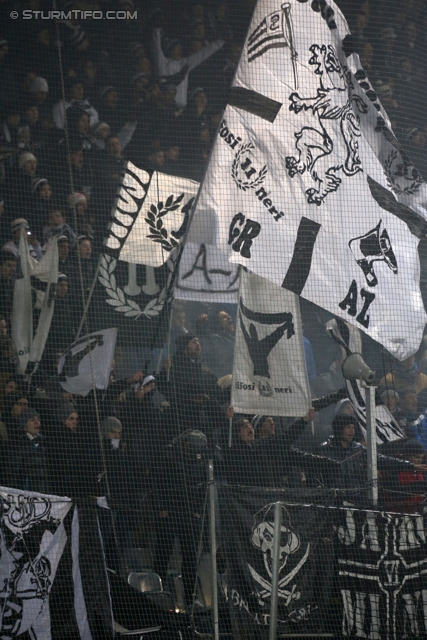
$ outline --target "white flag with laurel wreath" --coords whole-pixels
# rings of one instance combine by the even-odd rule
[[[199,186],[198,182],[180,177],[154,172],[146,195],[133,226],[120,251],[120,260],[133,264],[143,264],[155,267],[160,267],[167,261],[171,253],[180,243],[185,234],[192,206]]]

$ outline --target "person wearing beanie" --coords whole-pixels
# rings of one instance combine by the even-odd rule
[[[332,487],[335,481],[337,487],[356,489],[367,488],[367,450],[365,446],[355,440],[355,422],[353,417],[348,415],[337,415],[332,422],[333,435],[320,446],[319,450],[321,454],[340,462],[341,473],[334,477],[328,478],[326,484]],[[377,454],[377,466],[380,471],[391,472],[405,470],[423,469],[425,465],[415,465],[406,460]]]
[[[27,244],[30,255],[36,260],[39,261],[42,257],[42,251],[41,246],[36,237],[33,237],[28,222],[23,218],[17,218],[11,222],[11,235],[9,241],[3,246],[3,250],[10,251],[17,259],[19,255],[19,245],[22,227],[24,229],[27,237]]]
[[[67,200],[69,215],[69,219],[71,219],[76,228],[78,236],[83,235],[89,236],[94,236],[93,223],[93,218],[88,211],[88,199],[86,195],[75,191],[68,196]]]
[[[122,433],[122,426],[121,422],[117,418],[113,416],[109,416],[103,420],[102,425],[101,424],[102,429],[103,437],[107,439],[112,441],[112,447],[117,450]]]
[[[38,412],[30,408],[26,408],[19,414],[18,421],[20,432],[17,438],[13,440],[9,458],[9,478],[10,486],[27,491],[33,491],[45,493],[49,492],[47,454],[44,437],[41,431],[41,422]]]
[[[37,101],[44,102],[49,91],[48,83],[46,79],[40,76],[36,76],[33,80],[30,87],[30,92],[34,94]],[[38,94],[46,94],[41,96]]]
[[[32,153],[28,152],[24,152],[19,156],[18,163],[19,169],[24,173],[32,177],[32,179],[35,175],[37,167],[37,159]]]
[[[147,375],[143,380],[141,384],[141,388],[144,389],[144,393],[148,393],[153,390],[154,390],[155,386],[155,377],[152,375]]]
[[[354,408],[349,398],[342,398],[335,406],[334,411],[334,417],[341,415],[351,416],[354,422],[355,428],[355,439],[356,441],[364,443],[364,437],[359,425],[359,423],[355,414]]]

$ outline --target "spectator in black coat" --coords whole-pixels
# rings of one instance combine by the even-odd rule
[[[31,207],[28,211],[27,217],[30,227],[39,241],[42,241],[43,237],[43,229],[49,214],[49,206],[52,201],[52,188],[49,182],[46,178],[34,178],[32,182],[33,199]]]
[[[179,538],[182,558],[181,569],[186,605],[191,605],[193,600],[193,590],[196,578],[197,566],[197,551],[200,539],[200,529],[206,492],[206,467],[207,437],[198,430],[188,430],[180,435],[170,444],[161,435],[154,444],[155,451],[152,459],[156,461],[153,470],[154,507],[156,516],[156,547],[153,563],[154,569],[165,581],[170,556],[177,536]]]
[[[179,429],[198,428],[205,433],[210,431],[219,421],[221,425],[225,417],[225,412],[222,408],[226,401],[226,396],[217,382],[217,377],[211,370],[204,366],[201,356],[202,352],[199,338],[190,333],[179,337],[175,341],[177,349],[173,359],[170,385],[162,387],[161,391],[171,402],[171,413],[177,416]]]
[[[60,404],[56,411],[59,424],[52,430],[49,451],[49,470],[51,490],[56,495],[80,498],[96,494],[97,467],[93,464],[94,453],[84,436],[81,428],[78,424],[78,415],[72,403],[65,402]]]
[[[136,457],[140,457],[144,455],[144,448],[146,435],[149,429],[155,430],[159,424],[160,416],[160,412],[153,402],[154,391],[156,386],[156,381],[154,376],[150,375],[145,377],[142,381],[136,383],[129,392],[126,393],[126,401],[120,406],[120,417],[126,429],[128,444]]]
[[[85,300],[89,293],[92,284],[96,266],[94,263],[92,252],[92,238],[86,235],[82,235],[77,238],[77,242],[73,248],[67,272],[69,287],[70,306],[74,305],[76,310],[82,308],[82,284]]]
[[[312,408],[307,415],[297,421],[281,434],[258,440],[255,440],[255,434],[254,429],[250,421],[244,418],[238,419],[233,426],[233,440],[231,448],[225,450],[224,461],[224,474],[228,482],[238,484],[269,487],[280,486],[288,468],[301,467],[308,475],[310,471],[314,475],[324,467],[333,469],[337,466],[331,459],[310,454],[299,450],[292,446],[301,435],[310,421],[314,418],[315,410]]]
[[[69,300],[68,291],[68,279],[65,274],[59,273],[55,290],[55,301],[54,312],[44,352],[43,357],[52,357],[54,353],[62,351],[72,343],[73,339],[76,322],[72,307]]]
[[[41,426],[40,417],[37,411],[33,409],[25,409],[19,416],[18,421],[21,432],[19,436],[13,441],[9,458],[9,478],[11,486],[17,488],[27,491],[34,491],[44,493],[49,492],[48,481],[48,476],[47,453],[43,435],[40,430]]]
[[[2,418],[7,427],[8,433],[10,438],[17,437],[20,433],[19,420],[20,414],[29,408],[29,402],[26,395],[18,391],[16,391],[7,395],[5,399],[4,411],[2,414]]]
[[[110,415],[102,423],[104,455],[100,461],[100,476],[103,478],[99,493],[106,495],[109,509],[102,508],[98,509],[104,545],[109,566],[118,566],[116,539],[120,549],[128,547],[130,516],[132,504],[135,500],[135,475],[128,448],[122,437],[123,430],[120,420]]]
[[[332,425],[334,435],[321,445],[319,450],[321,454],[338,461],[341,465],[339,474],[329,478],[326,483],[330,486],[334,485],[354,489],[361,489],[367,486],[367,448],[354,440],[355,434],[355,425],[353,416],[340,415],[335,417]],[[377,465],[379,470],[399,472],[398,471],[418,469],[422,471],[427,471],[427,465],[414,465],[409,461],[377,454]]]

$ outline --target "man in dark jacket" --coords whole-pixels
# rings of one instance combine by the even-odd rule
[[[19,425],[22,431],[12,446],[9,460],[10,464],[10,470],[9,477],[11,486],[23,490],[40,492],[44,493],[48,491],[47,454],[43,434],[41,434],[41,426],[40,417],[37,411],[28,408],[20,414],[18,419]]]
[[[354,440],[355,430],[354,418],[352,416],[340,415],[334,419],[332,426],[334,435],[329,438],[327,442],[323,443],[320,447],[321,454],[340,462],[341,472],[337,477],[328,479],[328,484],[348,488],[363,488],[367,482],[367,448]],[[419,469],[423,471],[427,471],[427,465],[415,465],[409,461],[377,454],[377,465],[379,470],[394,470],[394,471]]]
[[[195,430],[188,430],[166,445],[168,435],[162,432],[153,446],[153,457],[156,461],[152,474],[154,507],[156,516],[156,546],[153,564],[155,571],[164,579],[166,578],[168,565],[175,541],[175,537],[179,537],[182,560],[181,570],[186,604],[188,607],[192,602],[197,570],[197,551],[200,539],[203,509],[206,495],[206,464],[208,448],[207,439],[202,432]]]
[[[255,440],[254,429],[250,421],[244,418],[238,419],[234,425],[234,438],[231,448],[224,450],[224,475],[228,482],[252,486],[273,487],[282,486],[282,477],[291,468],[297,467],[303,469],[306,474],[317,475],[326,469],[332,473],[338,466],[334,460],[304,452],[292,446],[301,435],[310,421],[314,418],[315,411],[313,407],[307,415],[298,420],[285,431],[279,435],[275,435],[259,440]]]
[[[171,381],[169,385],[162,385],[161,390],[167,398],[171,400],[172,410],[176,410],[180,430],[188,428],[197,428],[206,433],[219,423],[221,427],[227,413],[221,407],[227,402],[223,391],[217,383],[217,378],[211,370],[204,366],[201,356],[201,346],[199,338],[189,333],[176,339],[177,350],[173,359]]]

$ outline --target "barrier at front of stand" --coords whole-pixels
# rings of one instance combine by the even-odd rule
[[[220,576],[222,595],[228,603],[235,639],[268,638],[269,634],[273,570],[273,548],[274,506],[279,500],[282,504],[282,518],[279,563],[277,637],[364,637],[392,640],[404,637],[423,638],[427,637],[427,560],[425,516],[383,512],[333,504],[318,493],[247,489],[222,486],[219,490],[222,538],[227,560],[227,568]]]

